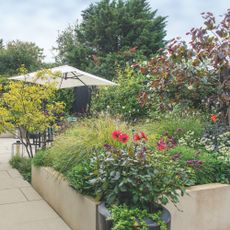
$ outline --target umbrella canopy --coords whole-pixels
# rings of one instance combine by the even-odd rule
[[[12,77],[10,79],[14,80],[18,80],[35,83],[40,84],[45,84],[48,82],[52,82],[56,83],[57,87],[60,88],[70,88],[84,86],[112,86],[116,85],[116,84],[110,81],[96,76],[86,72],[80,70],[71,66],[65,65],[49,69],[49,70],[55,73],[60,72],[60,77],[54,78],[47,75],[46,79],[42,78],[38,78],[37,75],[38,72],[33,72],[26,75],[24,75]]]

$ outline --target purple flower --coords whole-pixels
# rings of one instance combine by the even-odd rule
[[[104,149],[109,152],[114,153],[118,153],[119,151],[113,146],[109,144],[104,144]]]
[[[172,157],[172,161],[173,159],[174,161],[181,157],[181,154],[179,153],[175,153],[177,154],[172,155],[171,159]]]
[[[169,137],[168,140],[170,148],[171,147],[175,147],[176,145],[176,141],[174,137]]]
[[[112,149],[112,146],[108,144],[104,144],[104,147],[106,151],[108,151]]]
[[[203,161],[199,160],[187,160],[186,162],[189,166],[194,167],[198,167],[202,165],[203,163]]]

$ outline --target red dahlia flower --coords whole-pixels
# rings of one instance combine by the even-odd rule
[[[123,133],[121,131],[117,130],[116,130],[112,132],[112,137],[114,140],[119,139],[119,136]]]
[[[146,135],[143,131],[140,131],[140,133],[135,133],[133,136],[133,140],[136,142],[141,140],[142,139],[148,140],[147,136]]]
[[[146,140],[148,140],[147,135],[142,131],[140,131],[141,135],[142,138]]]
[[[124,133],[121,133],[119,136],[119,141],[122,143],[124,143],[128,142],[129,138],[128,134]]]
[[[133,140],[136,142],[140,140],[141,140],[142,137],[137,133],[136,132],[133,136]]]
[[[215,114],[211,115],[211,118],[212,122],[216,123],[217,119],[217,115],[213,115]]]

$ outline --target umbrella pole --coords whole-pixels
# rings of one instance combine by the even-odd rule
[[[88,111],[87,112],[89,116],[91,111],[91,106],[92,92],[92,88],[90,87],[88,87],[89,100],[88,105]]]

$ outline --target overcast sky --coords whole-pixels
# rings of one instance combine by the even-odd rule
[[[56,45],[56,39],[59,31],[63,30],[70,24],[72,24],[81,19],[81,11],[87,8],[90,3],[96,2],[97,1],[89,0],[0,0],[0,36],[5,42],[18,39],[25,41],[31,41],[36,43],[40,47],[44,49],[44,53],[46,56],[46,61],[53,61],[52,47]],[[194,27],[203,25],[200,13],[206,11],[211,11],[217,16],[223,14],[230,6],[230,0],[149,0],[150,3],[153,10],[158,9],[158,14],[164,16],[168,16],[167,31],[167,40],[177,36],[185,37],[185,33]]]

